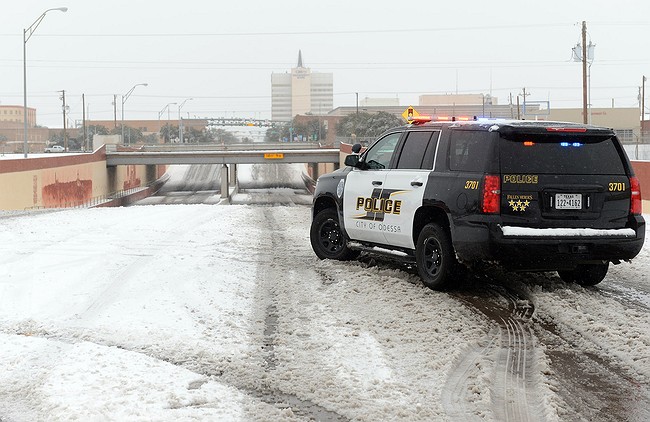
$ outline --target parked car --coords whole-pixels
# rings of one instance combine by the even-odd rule
[[[54,146],[46,147],[44,151],[46,153],[53,153],[64,152],[65,150],[63,146],[57,145],[52,145]]]

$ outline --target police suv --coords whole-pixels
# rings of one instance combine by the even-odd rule
[[[603,280],[610,264],[634,258],[642,248],[645,233],[640,186],[625,152],[612,129],[572,123],[527,121],[469,121],[433,122],[416,120],[413,124],[387,131],[359,156],[361,145],[355,145],[345,160],[346,167],[320,177],[314,192],[310,238],[313,249],[320,259],[354,260],[362,251],[390,256],[414,262],[425,285],[434,289],[448,287],[464,267],[480,263],[497,264],[507,269],[521,271],[557,271],[562,280],[592,286]]]

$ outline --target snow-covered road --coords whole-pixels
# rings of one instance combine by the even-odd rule
[[[646,245],[637,261],[615,266],[600,287],[587,289],[562,283],[556,275],[478,275],[453,292],[434,292],[423,287],[415,275],[394,265],[366,260],[345,263],[317,260],[308,243],[309,208],[238,205],[162,205],[125,208],[75,210],[0,217],[0,421],[47,420],[352,420],[367,421],[390,420],[646,420],[650,419],[650,248]]]

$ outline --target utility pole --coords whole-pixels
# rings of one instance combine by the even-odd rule
[[[63,94],[61,98],[63,102],[62,108],[63,114],[63,135],[64,149],[67,153],[68,151],[68,141],[67,137],[66,108],[65,94],[65,90],[59,91]]]
[[[520,114],[520,103],[519,96],[518,94],[516,98],[517,112],[517,120],[519,120],[521,119]]]
[[[526,97],[531,94],[526,92],[526,87],[522,88],[522,94],[517,95],[517,119],[521,118],[520,114],[520,110],[519,97],[520,95],[523,99],[523,109],[524,119],[526,115]]]
[[[587,70],[587,49],[586,38],[587,32],[586,21],[582,21],[582,57],[583,79],[583,123],[586,124],[588,123],[588,109]]]
[[[82,149],[85,151],[87,148],[87,137],[86,116],[85,95],[86,94],[82,94],[82,98],[83,116],[83,141],[81,144]]]
[[[114,96],[113,104],[114,108],[114,128],[117,128],[117,116],[116,99],[117,95],[115,93]]]
[[[645,83],[647,79],[645,75],[642,78],[642,83],[641,104],[641,125],[643,131],[643,124],[645,120]]]
[[[358,92],[355,92],[356,98],[356,114],[358,117],[359,111],[359,107]]]

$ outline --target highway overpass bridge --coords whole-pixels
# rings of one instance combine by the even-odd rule
[[[106,154],[107,166],[126,165],[163,165],[186,164],[257,164],[300,163],[331,163],[338,164],[340,160],[340,150],[336,148],[318,148],[310,144],[298,146],[294,144],[264,144],[259,146],[252,144],[246,146],[226,147],[221,147],[197,145],[163,146],[148,146],[135,150],[120,149],[107,145]]]
[[[241,144],[233,146],[203,145],[164,145],[146,146],[136,149],[130,149],[106,145],[106,163],[107,167],[130,165],[222,165],[221,174],[221,197],[228,197],[233,188],[237,189],[236,183],[237,177],[237,164],[277,164],[306,163],[310,168],[310,172],[313,178],[317,179],[319,175],[319,164],[326,163],[334,164],[334,168],[338,168],[341,158],[340,148],[320,148],[318,144],[289,143],[273,144]]]

